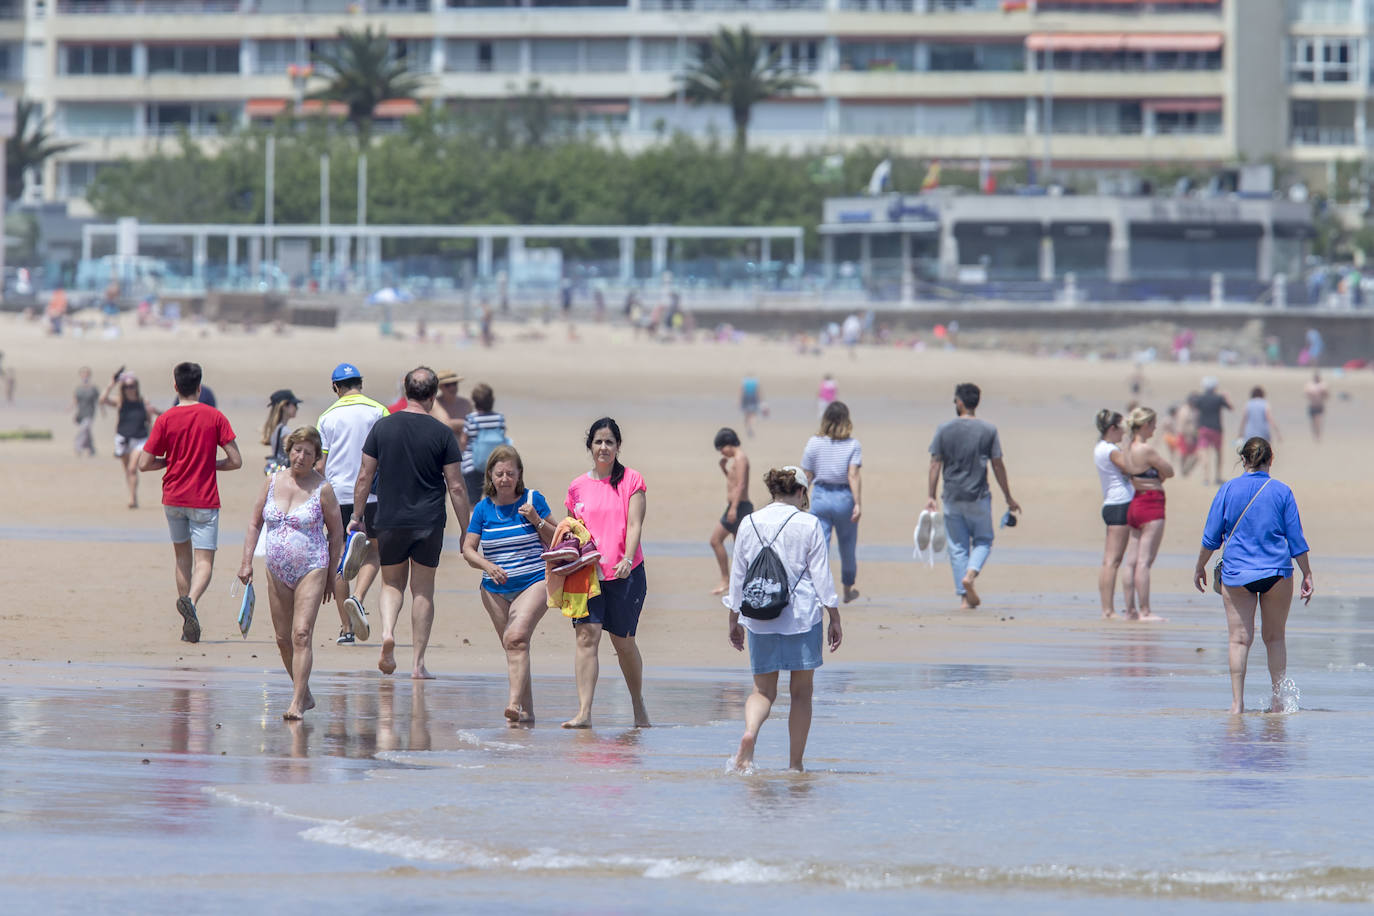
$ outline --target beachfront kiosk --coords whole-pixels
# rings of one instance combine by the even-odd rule
[[[1276,275],[1292,285],[1300,278],[1314,233],[1308,204],[1262,197],[1174,198],[1056,195],[977,195],[938,191],[916,195],[893,194],[826,199],[821,230],[824,278],[828,285],[859,287],[882,299],[911,300],[960,292],[1019,298],[1062,299],[1065,288],[1098,300],[1209,298],[1220,281],[1230,297],[1259,300],[1271,292]]]

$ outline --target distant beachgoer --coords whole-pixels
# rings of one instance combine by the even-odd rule
[[[994,425],[975,416],[982,392],[976,384],[962,383],[956,387],[954,399],[956,418],[938,427],[930,446],[931,461],[929,470],[927,511],[940,511],[941,505],[937,500],[937,488],[943,476],[943,513],[947,534],[947,547],[956,590],[961,599],[961,610],[971,610],[982,603],[974,585],[988,559],[994,539],[991,492],[987,480],[987,468],[990,463],[1010,513],[1021,513],[1021,508],[1011,495],[998,432]]]
[[[1330,392],[1319,371],[1314,371],[1312,379],[1304,388],[1304,395],[1307,400],[1307,412],[1314,441],[1320,441],[1322,430],[1324,413]]]
[[[847,404],[834,400],[823,414],[818,435],[810,437],[805,447],[801,467],[809,475],[811,487],[811,513],[819,519],[827,545],[834,530],[841,561],[841,576],[844,603],[848,603],[858,598],[856,549],[858,525],[862,512],[861,443],[852,436],[852,422]]]
[[[464,379],[453,369],[442,369],[438,371],[439,389],[432,415],[446,424],[460,440],[463,434],[463,418],[473,411],[473,405],[471,400],[458,394],[459,383]]]
[[[405,410],[377,420],[363,444],[360,470],[352,493],[369,493],[376,478],[378,501],[376,524],[382,579],[381,609],[383,624],[379,670],[386,675],[395,672],[395,629],[407,584],[412,598],[413,679],[431,679],[424,662],[434,616],[434,582],[442,551],[447,514],[444,503],[446,493],[461,527],[469,526],[470,509],[461,475],[461,454],[451,430],[431,416],[439,386],[437,374],[423,365],[406,374],[405,386],[407,401]],[[355,502],[349,532],[361,530],[365,516]]]
[[[269,411],[262,431],[261,444],[269,446],[269,453],[266,457],[265,473],[269,476],[290,466],[289,456],[286,441],[292,430],[288,422],[296,417],[300,401],[290,389],[280,389],[269,395]]]
[[[100,390],[91,383],[92,371],[89,367],[84,366],[79,369],[79,383],[73,394],[73,418],[77,428],[73,447],[77,457],[84,455],[94,457],[96,453],[93,438],[92,425],[101,396]]]
[[[1146,386],[1146,381],[1143,364],[1141,363],[1136,363],[1133,371],[1128,378],[1128,388],[1132,401],[1138,401],[1143,394]]]
[[[1196,413],[1198,452],[1202,454],[1202,461],[1206,461],[1206,452],[1212,452],[1211,477],[1208,481],[1208,466],[1204,464],[1204,485],[1221,483],[1221,452],[1224,439],[1222,410],[1233,410],[1234,406],[1227,395],[1219,391],[1217,379],[1211,376],[1202,380],[1202,392],[1191,399],[1190,405]]]
[[[842,631],[837,596],[829,563],[828,540],[817,517],[808,513],[807,474],[798,467],[769,470],[763,479],[774,501],[746,518],[735,543],[729,594],[723,599],[729,610],[728,634],[731,645],[743,652],[747,636],[754,690],[745,702],[745,730],[731,765],[744,772],[752,768],[758,734],[776,698],[780,670],[789,671],[789,769],[801,771],[812,718],[814,670],[823,664],[822,634],[823,610],[830,615],[825,640],[832,653],[841,645]],[[769,544],[788,573],[788,602],[773,619],[757,619],[741,614],[746,598],[745,575],[757,555]]]
[[[139,381],[134,373],[121,371],[115,374],[110,384],[101,396],[101,402],[116,409],[117,415],[114,443],[114,456],[121,462],[129,495],[128,508],[137,509],[138,470],[139,454],[149,434],[151,423],[162,412],[142,395]]]
[[[758,379],[751,370],[742,378],[740,393],[740,406],[743,416],[746,435],[752,437],[754,433],[754,422],[761,409],[762,398],[761,387]]]
[[[216,472],[236,470],[242,466],[242,459],[232,427],[221,411],[198,402],[203,370],[197,363],[183,362],[173,367],[174,386],[179,398],[177,406],[157,416],[138,457],[138,470],[148,472],[166,469],[162,479],[162,501],[174,550],[178,596],[176,607],[183,620],[182,640],[194,643],[200,641],[201,627],[195,607],[210,584],[217,544],[220,503]]]
[[[61,334],[69,306],[67,293],[64,287],[59,286],[51,293],[46,309],[46,314],[49,324],[49,333],[55,336]]]
[[[4,365],[4,353],[0,350],[0,384],[4,385],[6,402],[13,405],[16,385],[16,377],[14,371]]]
[[[635,637],[648,590],[641,541],[646,510],[646,483],[638,471],[624,466],[619,459],[623,439],[618,424],[607,416],[594,421],[587,434],[586,445],[593,461],[593,469],[570,482],[564,504],[568,514],[581,520],[600,549],[601,594],[588,600],[588,616],[573,620],[576,636],[575,672],[579,704],[578,714],[562,724],[566,728],[588,728],[591,723],[591,712],[599,671],[598,650],[603,629],[609,633],[631,700],[635,728],[651,725],[642,696],[643,662]]]
[[[459,437],[460,448],[463,456],[462,472],[470,504],[474,505],[483,498],[488,459],[496,447],[510,444],[504,415],[494,411],[494,392],[488,384],[480,383],[471,389],[473,409],[463,417],[463,431]]]
[[[530,665],[530,640],[546,610],[545,565],[541,557],[557,526],[550,520],[551,511],[543,495],[525,487],[523,463],[517,451],[507,444],[493,448],[484,467],[483,498],[475,505],[462,544],[462,554],[471,567],[482,571],[480,595],[506,653],[510,693],[504,715],[511,724],[529,724],[535,722]]]
[[[719,585],[711,592],[715,595],[723,595],[729,588],[730,564],[724,545],[726,538],[735,535],[743,518],[754,510],[748,495],[749,462],[737,433],[729,427],[718,430],[713,444],[720,457],[719,466],[727,481],[727,506],[710,536],[709,543],[718,562],[721,578]]]
[[[481,306],[480,317],[480,338],[483,346],[490,349],[494,343],[494,334],[493,330],[494,312],[489,302],[484,301]]]
[[[363,376],[356,365],[344,362],[337,365],[331,374],[331,388],[337,399],[319,415],[316,425],[322,439],[320,471],[325,475],[339,503],[341,524],[347,529],[356,511],[363,516],[362,532],[346,531],[342,569],[334,572],[332,590],[341,623],[337,645],[351,645],[370,637],[370,626],[364,604],[368,591],[381,570],[376,526],[377,496],[375,492],[355,494],[354,486],[361,468],[363,444],[375,423],[390,413],[388,408],[363,394]]]
[[[313,426],[294,429],[284,442],[289,465],[268,475],[257,500],[245,537],[239,578],[245,585],[252,581],[254,549],[264,525],[269,606],[278,649],[295,691],[283,719],[297,720],[316,705],[308,684],[313,665],[313,643],[315,623],[333,571],[343,549],[343,528],[337,499],[326,478],[315,469],[321,456],[321,438]]]
[[[830,373],[825,373],[818,389],[818,419],[823,416],[826,409],[836,400],[838,391],[837,383]]]
[[[849,350],[851,360],[857,358],[856,348],[861,338],[862,330],[862,322],[857,314],[851,314],[845,318],[841,328],[841,338],[843,343]]]
[[[1244,684],[1249,650],[1254,638],[1254,617],[1258,604],[1273,693],[1269,710],[1273,712],[1283,711],[1279,688],[1287,673],[1286,624],[1293,597],[1292,561],[1296,561],[1303,575],[1299,596],[1306,605],[1315,591],[1307,547],[1294,495],[1289,487],[1269,475],[1274,453],[1268,441],[1253,437],[1243,444],[1239,454],[1246,473],[1223,484],[1213,499],[1204,528],[1193,581],[1199,592],[1206,592],[1209,559],[1219,547],[1222,551],[1220,591],[1227,618],[1232,699],[1231,714],[1244,712]]]
[[[1120,445],[1124,434],[1122,414],[1105,409],[1097,414],[1096,425],[1101,437],[1094,448],[1093,456],[1103,494],[1102,518],[1107,527],[1102,567],[1099,576],[1099,588],[1102,616],[1109,619],[1115,616],[1114,598],[1117,576],[1129,541],[1128,510],[1135,492],[1130,479],[1132,467]]]
[[[1255,385],[1251,390],[1249,399],[1243,409],[1243,419],[1242,436],[1246,439],[1258,437],[1270,442],[1281,441],[1281,434],[1274,419],[1263,388]]]
[[[1324,342],[1322,334],[1314,327],[1307,330],[1305,334],[1305,352],[1307,359],[1304,364],[1319,366],[1324,352]]]
[[[1152,614],[1150,599],[1151,569],[1157,555],[1165,528],[1165,499],[1163,481],[1174,476],[1174,467],[1148,442],[1157,429],[1157,413],[1148,407],[1138,407],[1132,411],[1127,423],[1131,438],[1125,449],[1127,461],[1132,469],[1132,482],[1135,492],[1126,514],[1129,539],[1122,573],[1126,619],[1134,621],[1156,621],[1164,619]]]

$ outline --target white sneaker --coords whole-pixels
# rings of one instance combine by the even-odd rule
[[[939,553],[945,550],[947,542],[947,534],[942,512],[936,512],[932,513],[932,529],[930,541],[930,545],[932,553]]]
[[[356,639],[365,642],[370,636],[370,626],[364,607],[356,596],[349,596],[344,603],[344,610]]]
[[[923,553],[930,547],[933,527],[933,514],[928,510],[922,510],[918,518],[915,534],[915,545],[918,550]]]
[[[351,581],[356,577],[365,559],[370,543],[366,536],[363,532],[353,532],[348,536],[340,563],[339,571],[343,576],[346,582]]]

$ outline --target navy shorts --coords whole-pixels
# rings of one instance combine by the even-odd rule
[[[623,638],[634,637],[647,592],[647,584],[644,563],[633,569],[627,578],[600,581],[601,594],[588,600],[588,616],[573,620],[574,625],[589,623],[599,624],[612,635]]]

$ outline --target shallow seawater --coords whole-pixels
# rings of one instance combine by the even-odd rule
[[[536,679],[541,722],[531,730],[492,726],[505,697],[502,678],[456,677],[419,685],[361,675],[318,678],[319,707],[304,726],[287,727],[277,717],[288,690],[274,673],[112,670],[106,686],[22,687],[13,679],[0,687],[0,883],[8,902],[58,910],[275,911],[304,900],[349,913],[398,903],[420,911],[680,912],[842,908],[848,911],[891,911],[921,905],[940,911],[1077,913],[1229,910],[1374,902],[1374,833],[1363,824],[1374,773],[1374,635],[1345,604],[1313,608],[1290,636],[1290,664],[1302,707],[1292,714],[1230,716],[1223,640],[1187,624],[1108,628],[1024,647],[1009,635],[976,664],[846,666],[835,662],[819,671],[807,774],[786,773],[786,690],[759,740],[757,773],[727,774],[749,678],[736,670],[659,672],[645,691],[657,727],[634,731],[614,664],[604,664],[595,730],[573,733],[556,727],[574,692],[569,678]],[[1267,703],[1268,681],[1259,647],[1252,654],[1248,706]]]

